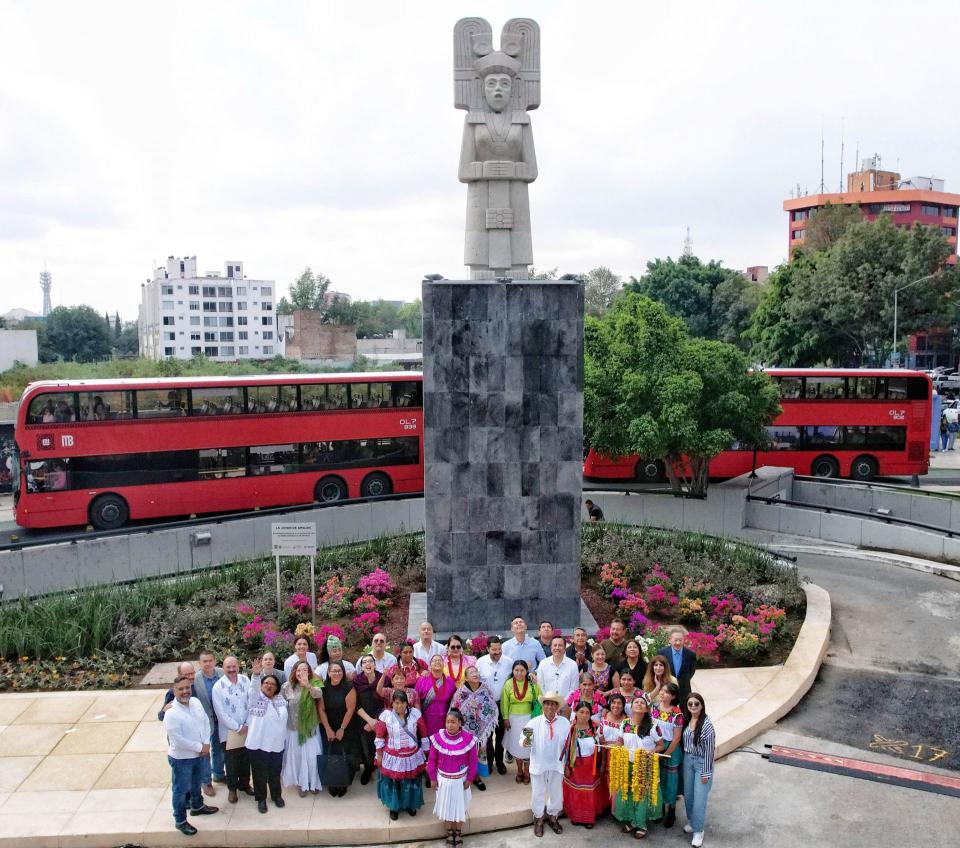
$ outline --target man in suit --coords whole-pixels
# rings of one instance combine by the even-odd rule
[[[691,680],[695,673],[697,657],[696,653],[683,645],[688,632],[684,628],[677,626],[670,629],[669,635],[670,644],[660,650],[658,654],[666,658],[670,669],[677,680],[680,691],[679,704],[683,710],[691,690]]]

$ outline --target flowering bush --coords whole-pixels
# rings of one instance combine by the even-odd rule
[[[610,626],[606,626],[599,629],[596,633],[593,640],[597,643],[609,638],[610,634]]]
[[[599,582],[602,588],[608,593],[618,588],[623,589],[628,589],[628,582],[625,576],[623,567],[618,562],[609,562],[602,565],[600,571]]]
[[[352,596],[355,590],[351,586],[344,584],[338,576],[333,576],[324,583],[318,595],[317,602],[318,612],[327,617],[337,617],[347,613],[350,609]]]
[[[311,606],[311,601],[309,596],[305,594],[299,593],[292,596],[287,605],[288,608],[302,615],[310,610]]]
[[[699,624],[707,617],[707,613],[700,599],[688,597],[682,597],[679,601],[677,612],[681,620],[687,623]]]
[[[655,563],[644,579],[644,585],[648,587],[655,585],[659,585],[666,589],[671,588],[671,580],[670,576],[659,564]]]
[[[240,603],[235,608],[238,615],[242,618],[252,618],[255,614],[255,610],[249,605],[244,603]]]
[[[387,606],[389,602],[372,594],[363,594],[354,600],[352,606],[355,613],[378,611]]]
[[[381,618],[379,612],[373,611],[362,613],[353,617],[349,623],[347,629],[351,636],[358,640],[370,640],[374,632],[380,631]]]
[[[741,620],[731,624],[719,624],[716,636],[716,642],[722,651],[734,658],[747,660],[752,659],[759,653],[761,645],[760,636],[756,629],[754,624],[741,617],[737,616]]]
[[[689,631],[687,638],[688,647],[697,654],[698,663],[706,665],[713,664],[719,662],[718,643],[716,637],[710,634],[693,631]]]
[[[641,612],[636,612],[630,617],[628,625],[628,632],[640,635],[644,635],[650,623],[646,616]]]
[[[466,640],[466,645],[467,653],[478,657],[485,653],[488,649],[489,641],[487,634],[481,630],[475,637]]]
[[[743,604],[732,592],[728,592],[727,594],[721,597],[714,595],[709,598],[709,602],[711,607],[712,616],[720,621],[731,619],[734,615],[738,615],[742,613],[743,609]]]
[[[675,606],[678,602],[678,598],[675,594],[671,593],[660,583],[653,583],[646,587],[645,596],[649,609],[662,610]]]
[[[309,622],[302,622],[296,626],[294,633],[294,637],[306,636],[308,640],[312,640],[315,634],[315,632],[313,624]]]
[[[329,636],[333,636],[343,641],[346,639],[346,634],[341,626],[328,624],[320,627],[315,636],[315,643],[319,646],[324,644]]]
[[[763,604],[755,608],[747,617],[747,620],[756,624],[759,632],[762,636],[774,637],[781,633],[786,620],[786,609],[769,605]]]
[[[358,582],[358,588],[362,593],[372,595],[384,597],[394,594],[395,586],[393,581],[388,572],[379,567],[377,569],[361,577]]]
[[[622,616],[628,616],[638,612],[647,614],[649,611],[649,606],[641,593],[628,593],[620,601],[618,608]]]

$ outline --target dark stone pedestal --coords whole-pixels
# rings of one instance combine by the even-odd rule
[[[522,615],[533,628],[542,618],[568,629],[580,620],[580,522],[582,479],[583,350],[583,286],[575,281],[441,281],[423,283],[423,342],[427,600],[428,615],[437,631],[506,631],[513,616]]]

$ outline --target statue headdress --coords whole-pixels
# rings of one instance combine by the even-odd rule
[[[520,18],[510,19],[502,29],[499,51],[493,49],[492,28],[486,20],[479,18],[463,18],[454,27],[454,64],[455,108],[473,111],[488,111],[482,92],[482,78],[493,73],[505,73],[516,79],[512,95],[512,108],[526,111],[536,109],[540,103],[540,37],[538,24],[532,19]]]

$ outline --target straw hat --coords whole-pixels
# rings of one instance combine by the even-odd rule
[[[560,694],[556,691],[551,691],[541,694],[540,698],[541,704],[551,700],[559,706],[564,702]]]

